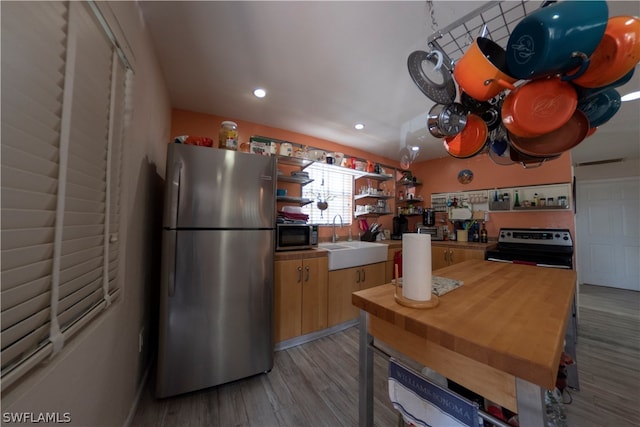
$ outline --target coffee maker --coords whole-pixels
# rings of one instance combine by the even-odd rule
[[[423,225],[428,227],[432,227],[435,226],[435,212],[432,208],[428,208],[424,210],[423,215]]]
[[[393,217],[393,233],[391,236],[391,240],[402,240],[402,234],[408,232],[408,221],[406,217],[402,215]]]

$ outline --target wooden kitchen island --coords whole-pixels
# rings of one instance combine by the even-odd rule
[[[373,340],[378,340],[410,359],[430,368],[461,385],[519,414],[520,427],[542,427],[546,425],[544,394],[545,390],[554,388],[568,320],[576,286],[576,271],[476,260],[470,260],[434,271],[434,275],[463,281],[462,286],[440,297],[438,306],[431,309],[414,309],[398,305],[394,299],[394,285],[388,284],[352,293],[352,303],[360,309],[360,386],[359,423],[361,427],[373,426]]]

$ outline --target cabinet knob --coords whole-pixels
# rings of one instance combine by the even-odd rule
[[[298,281],[299,283],[302,282],[302,267],[300,266],[297,268],[298,272]]]
[[[361,279],[361,270],[357,270],[357,272],[356,283],[360,283]]]
[[[362,271],[362,281],[363,283],[366,279],[365,269],[364,271],[364,269],[360,270]]]
[[[310,278],[310,267],[308,266],[305,267],[306,273],[305,283],[306,282],[308,282]]]
[[[449,249],[450,257],[450,262],[453,263],[454,261],[454,251],[451,249]]]

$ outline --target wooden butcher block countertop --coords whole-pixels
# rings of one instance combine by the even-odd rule
[[[416,343],[433,343],[480,363],[548,389],[554,389],[569,314],[574,295],[576,283],[576,271],[476,260],[470,260],[434,271],[435,275],[463,281],[462,286],[440,297],[438,306],[430,309],[412,309],[397,304],[394,299],[394,286],[388,284],[352,293],[352,303],[372,316],[385,321],[407,340],[417,339],[408,348],[412,349]]]

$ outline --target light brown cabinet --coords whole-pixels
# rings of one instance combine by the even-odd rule
[[[389,246],[388,250],[388,254],[386,263],[385,274],[385,283],[391,283],[391,282],[395,275],[394,263],[395,257],[397,252],[402,252],[402,246]]]
[[[328,293],[328,325],[329,327],[357,318],[359,310],[352,305],[352,294],[353,292],[384,284],[386,280],[385,276],[386,262],[380,262],[378,263],[350,268],[331,271],[329,272]]]
[[[432,270],[436,270],[451,265],[456,264],[469,259],[484,259],[485,253],[484,249],[475,249],[455,248],[448,246],[442,246],[432,245]]]
[[[327,296],[328,274],[328,258],[324,257],[275,261],[275,342],[279,342],[326,328],[327,324]]]

